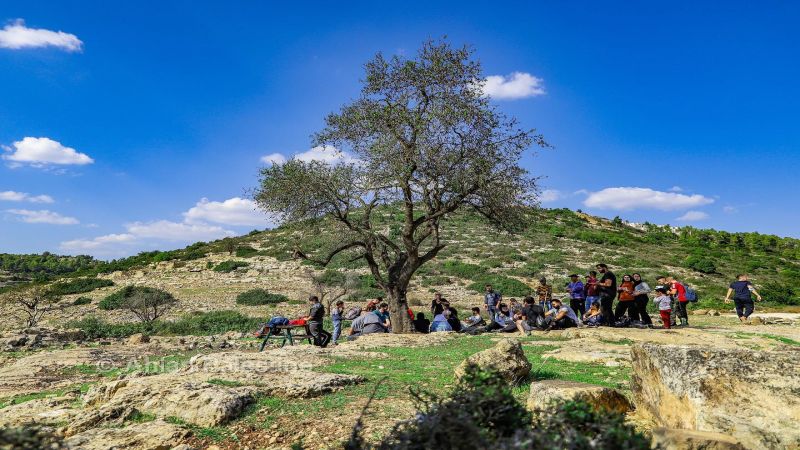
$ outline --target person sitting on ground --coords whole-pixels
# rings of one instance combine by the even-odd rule
[[[449,321],[451,314],[449,309],[444,309],[441,313],[435,316],[430,326],[430,332],[436,332],[453,331],[452,327]]]
[[[509,309],[512,313],[513,314],[519,314],[523,306],[518,302],[516,298],[510,298],[509,301]]]
[[[309,301],[311,304],[307,321],[309,334],[313,337],[313,341],[314,345],[322,347],[327,347],[332,335],[323,329],[323,322],[325,314],[325,309],[316,295],[309,296]]]
[[[416,317],[416,320],[413,321],[414,331],[421,333],[428,333],[430,329],[431,322],[425,316],[424,312],[419,312]]]
[[[544,314],[547,322],[547,326],[546,330],[563,329],[574,327],[577,327],[578,319],[573,310],[569,307],[563,304],[561,300],[555,297],[552,301],[552,308]]]
[[[391,326],[390,315],[388,311],[388,303],[384,302],[380,303],[377,310],[373,311],[373,314],[379,317],[382,325],[388,330],[391,330]]]
[[[351,323],[351,333],[347,340],[353,340],[364,335],[376,333],[386,333],[389,331],[381,320],[380,316],[374,313],[368,313],[360,316]]]
[[[534,298],[530,296],[524,298],[524,306],[521,311],[520,318],[516,322],[517,329],[524,335],[530,335],[531,330],[538,328],[543,324],[544,312],[541,306],[535,304]]]
[[[655,288],[656,296],[653,301],[659,309],[659,312],[664,329],[670,329],[671,327],[672,300],[668,294],[668,288],[660,285]]]
[[[461,323],[458,318],[457,310],[450,305],[449,301],[445,300],[443,303],[443,308],[444,306],[443,312],[448,311],[450,315],[447,315],[448,321],[453,331],[461,331]]]
[[[441,292],[436,292],[434,295],[434,299],[432,300],[430,309],[433,316],[440,314],[444,308],[443,304],[447,300],[443,298]]]
[[[498,310],[494,317],[494,322],[490,325],[491,329],[490,331],[513,332],[517,330],[513,317],[507,305],[502,302],[499,306]]]
[[[747,275],[743,274],[738,274],[737,281],[731,282],[725,298],[725,303],[730,303],[731,294],[734,294],[733,300],[739,320],[744,323],[754,311],[754,303],[752,297],[754,293],[758,301],[762,301],[762,296],[757,292],[749,280]]]
[[[549,310],[551,306],[551,302],[552,298],[553,290],[551,285],[547,284],[547,281],[545,277],[541,277],[539,280],[539,284],[536,288],[536,293],[538,298],[539,304],[544,310]]]
[[[570,300],[570,305],[578,316],[583,316],[585,309],[585,288],[584,283],[580,281],[578,274],[570,274],[570,281],[566,286]]]
[[[618,302],[615,310],[614,317],[615,321],[619,321],[623,316],[627,314],[628,318],[638,317],[638,313],[636,309],[634,293],[634,285],[632,275],[625,274],[618,288]]]
[[[485,321],[480,312],[480,307],[473,307],[471,311],[472,311],[472,315],[466,318],[461,322],[462,328],[461,332],[468,332],[476,330],[478,327],[485,326]]]
[[[378,297],[375,299],[369,300],[366,305],[364,309],[364,311],[368,312],[372,312],[378,309],[378,306],[383,302],[383,298],[382,297]]]
[[[583,323],[590,327],[597,327],[603,324],[602,313],[600,307],[599,302],[595,302],[591,304],[589,309],[583,316]]]

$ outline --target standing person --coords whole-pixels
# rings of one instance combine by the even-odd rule
[[[570,297],[570,307],[572,307],[578,317],[583,317],[585,310],[585,288],[584,283],[579,280],[579,274],[572,274],[570,277],[570,281],[567,285],[567,289]]]
[[[663,328],[666,329],[671,329],[671,306],[672,302],[671,298],[667,294],[668,288],[660,285],[655,288],[656,296],[653,301],[658,308]]]
[[[547,284],[547,281],[545,277],[541,277],[539,280],[539,284],[536,288],[536,292],[540,306],[546,311],[551,308],[551,304],[553,291],[551,285]]]
[[[646,325],[652,326],[652,321],[647,311],[647,306],[649,302],[648,294],[652,291],[648,284],[644,281],[639,273],[633,273],[634,291],[634,300],[638,316],[637,320]]]
[[[309,312],[308,321],[307,321],[309,332],[313,337],[314,344],[323,348],[327,346],[331,338],[331,334],[323,329],[323,322],[325,314],[325,309],[316,295],[313,295],[308,298],[311,305]]]
[[[344,310],[344,302],[341,300],[337,300],[335,305],[331,312],[331,318],[333,325],[333,332],[332,341],[335,346],[341,334],[343,320]]]
[[[617,294],[617,281],[616,277],[606,264],[602,263],[596,266],[598,272],[602,275],[597,284],[599,289],[599,298],[602,316],[606,323],[606,325],[612,326],[614,322],[613,301]]]
[[[443,303],[447,301],[441,296],[443,295],[439,292],[434,293],[434,299],[432,300],[430,309],[433,316],[440,315],[444,308]]]
[[[731,283],[726,295],[725,302],[730,303],[731,294],[734,294],[733,301],[735,304],[737,315],[741,322],[745,322],[754,310],[754,303],[752,297],[754,293],[758,301],[762,300],[761,296],[755,289],[746,274],[739,274],[736,281]]]
[[[496,314],[498,310],[498,306],[501,302],[502,298],[501,294],[493,290],[492,285],[489,284],[485,285],[484,305],[492,320]]]
[[[633,277],[627,274],[623,276],[622,283],[620,283],[618,290],[618,301],[614,316],[614,321],[619,321],[623,315],[627,314],[629,318],[637,314],[637,311],[635,306],[634,287]]]
[[[561,329],[577,327],[578,319],[573,310],[565,305],[563,305],[560,299],[552,299],[552,308],[544,314],[548,324],[546,330]]]
[[[589,311],[592,304],[599,301],[599,289],[598,285],[597,272],[593,270],[588,273],[590,274],[586,276],[585,291],[585,311]]]
[[[688,326],[688,312],[687,308],[688,302],[686,295],[686,290],[683,284],[681,283],[673,277],[669,276],[667,280],[670,289],[669,294],[672,295],[675,300],[676,311],[675,314],[680,326]]]

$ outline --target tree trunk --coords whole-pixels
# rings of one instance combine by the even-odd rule
[[[413,331],[413,328],[410,317],[408,315],[408,305],[406,295],[406,288],[395,287],[386,289],[387,302],[389,306],[390,317],[393,333],[409,333]]]

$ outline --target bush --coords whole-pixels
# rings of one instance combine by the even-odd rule
[[[127,300],[135,296],[140,296],[144,295],[149,296],[154,296],[165,299],[169,298],[173,298],[172,295],[165,291],[155,288],[140,286],[127,286],[113,293],[101,300],[98,304],[98,308],[105,310],[116,310],[124,307]]]
[[[133,323],[126,323],[110,324],[94,316],[89,316],[77,321],[68,322],[68,328],[78,328],[85,332],[89,339],[114,338],[124,338],[138,333],[142,333],[146,331],[144,326],[141,322]]]
[[[489,284],[492,285],[494,290],[501,293],[505,297],[523,297],[530,294],[532,290],[530,287],[518,280],[500,275],[486,274],[476,279],[467,288],[477,292],[484,292],[485,285]]]
[[[235,256],[238,257],[244,258],[254,256],[258,254],[257,250],[249,246],[239,246],[241,247],[237,247],[235,252]]]
[[[711,259],[703,256],[695,255],[691,255],[686,258],[684,262],[684,266],[690,269],[703,273],[707,274],[711,274],[716,273],[716,267],[714,261]]]
[[[761,288],[756,290],[762,295],[763,300],[766,301],[778,304],[791,305],[800,305],[800,291],[792,287],[792,286],[773,281],[765,283]]]
[[[124,338],[139,333],[147,333],[170,336],[195,335],[201,336],[225,333],[231,331],[248,332],[257,328],[262,320],[245,316],[236,311],[225,310],[203,313],[188,314],[175,321],[155,321],[148,326],[142,322],[108,323],[94,316],[90,316],[80,320],[68,323],[68,327],[82,329],[90,339],[109,338]]]
[[[477,265],[465,263],[454,260],[447,260],[441,264],[441,270],[444,274],[461,278],[473,280],[485,274],[486,270],[485,268]]]
[[[55,433],[49,428],[33,424],[29,424],[16,428],[8,427],[0,428],[0,449],[31,450],[45,449],[54,450],[65,449],[70,448],[63,441],[62,437]]]
[[[243,261],[239,261],[227,260],[229,261],[224,261],[215,266],[213,270],[217,272],[228,273],[242,267],[246,267],[250,265],[248,262]]]
[[[256,306],[276,304],[283,302],[287,302],[289,299],[285,295],[271,293],[264,289],[258,288],[243,292],[237,295],[236,302],[237,304],[249,306]]]
[[[165,314],[168,310],[172,308],[177,301],[172,295],[167,292],[154,289],[150,290],[139,289],[130,296],[125,298],[121,306],[131,312],[141,321],[149,324]]]
[[[77,298],[73,301],[73,305],[77,306],[82,305],[90,304],[92,301],[92,299],[88,297],[82,296]]]
[[[49,290],[51,294],[60,296],[74,294],[85,293],[90,292],[98,288],[112,286],[114,285],[113,281],[105,279],[91,278],[81,278],[66,282],[58,283],[52,285]]]
[[[545,411],[532,417],[531,413],[515,399],[508,383],[495,373],[479,371],[472,367],[448,397],[411,390],[418,412],[415,418],[396,425],[380,443],[373,447],[366,445],[360,434],[361,424],[360,418],[349,442],[344,447],[349,450],[373,448],[384,450],[421,450],[433,448],[455,448],[467,450],[491,449],[573,449],[578,450],[601,449],[650,449],[650,441],[624,422],[624,415],[608,411],[596,412],[585,402],[555,403]]]
[[[351,298],[360,299],[382,297],[385,295],[384,290],[379,287],[375,279],[371,274],[359,276],[359,287],[352,293]]]

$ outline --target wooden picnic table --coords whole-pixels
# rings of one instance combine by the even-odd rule
[[[264,337],[259,351],[263,351],[270,339],[281,340],[280,348],[286,344],[287,340],[290,345],[294,345],[296,339],[306,339],[310,345],[313,343],[313,337],[310,332],[308,324],[303,325],[283,325],[271,327],[268,328],[268,333]],[[299,328],[303,329],[304,334],[297,334],[293,332]]]

